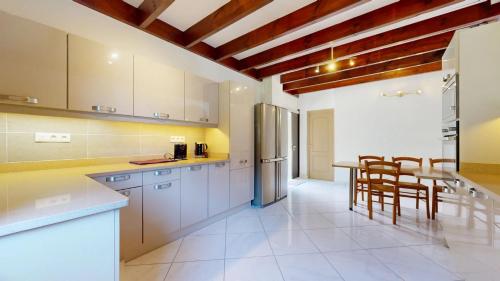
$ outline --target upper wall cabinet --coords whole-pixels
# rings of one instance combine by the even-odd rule
[[[180,70],[161,64],[153,62],[142,57],[134,56],[134,115],[138,116],[162,119],[184,120],[184,72]]]
[[[219,87],[218,83],[208,80],[192,74],[186,73],[185,76],[185,121],[208,123],[213,124],[218,124],[218,111]]]
[[[29,105],[51,108],[65,109],[67,101],[66,94],[66,74],[67,56],[66,45],[67,40],[66,33],[31,21],[0,12],[0,102],[5,103]]]
[[[70,34],[68,37],[68,107],[72,110],[113,113],[127,115],[133,115],[133,57],[131,54]]]

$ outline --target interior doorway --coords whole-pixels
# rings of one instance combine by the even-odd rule
[[[307,116],[308,134],[307,138],[308,142],[307,146],[308,150],[308,177],[314,179],[326,180],[333,181],[334,179],[333,167],[332,167],[334,156],[334,122],[334,110],[331,109],[324,110],[308,111]]]

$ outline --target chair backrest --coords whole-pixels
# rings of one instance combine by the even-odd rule
[[[384,161],[385,157],[383,156],[364,155],[363,155],[358,155],[359,163],[365,163],[363,162],[369,160],[372,161]],[[359,169],[360,174],[361,178],[365,173],[366,172],[365,169]]]
[[[401,163],[398,163],[386,161],[365,161],[365,167],[367,175],[368,183],[368,187],[370,190],[373,184],[378,184],[389,185],[394,187],[398,186],[401,169]]]
[[[392,157],[392,161],[396,163],[400,163],[402,165],[415,166],[422,167],[423,162],[423,158],[408,157],[404,156],[402,157]],[[406,173],[402,172],[401,175],[404,176],[409,176],[413,177],[413,173]],[[420,179],[417,179],[417,182],[420,183]]]
[[[429,163],[431,168],[437,168],[437,163],[442,169],[443,164],[448,163],[454,163],[457,161],[454,159],[447,159],[439,158],[437,159],[429,158]],[[433,184],[436,185],[437,185],[437,181],[435,180],[433,180]]]

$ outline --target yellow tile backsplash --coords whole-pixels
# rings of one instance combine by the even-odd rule
[[[173,145],[170,141],[170,136],[185,136],[188,147],[188,156],[193,154],[194,145],[195,141],[205,141],[206,128],[202,128],[172,125],[152,124],[61,117],[0,113],[0,163],[33,162],[53,160],[85,160],[99,158],[138,156],[158,156],[168,152],[173,154]],[[71,133],[71,143],[34,143],[34,132]]]

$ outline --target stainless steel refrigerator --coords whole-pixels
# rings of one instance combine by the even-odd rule
[[[288,151],[288,110],[279,107],[267,104],[257,104],[255,107],[255,147],[255,186],[254,199],[252,203],[255,206],[263,207],[287,197],[288,167],[287,153]]]

